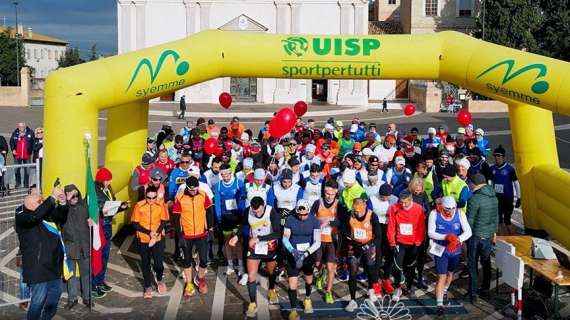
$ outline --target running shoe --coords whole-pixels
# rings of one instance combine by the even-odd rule
[[[199,278],[197,275],[194,280],[194,282],[198,287],[200,294],[207,294],[208,292],[208,287],[205,278]]]
[[[278,297],[277,290],[275,289],[269,289],[268,292],[268,296],[269,304],[275,305],[279,303],[279,299]]]
[[[166,285],[163,281],[159,281],[157,285],[157,290],[160,295],[164,295],[166,293],[167,289]]]
[[[106,296],[106,292],[102,291],[99,287],[96,287],[92,292],[92,297],[98,299],[98,298],[102,298]]]
[[[426,290],[428,289],[428,285],[425,282],[423,277],[421,276],[420,275],[417,279],[417,285],[419,289]]]
[[[382,288],[378,282],[377,282],[372,285],[372,289],[373,289],[376,296],[380,298],[381,296],[382,298]]]
[[[351,313],[358,309],[358,305],[356,301],[354,300],[350,300],[350,301],[346,307],[345,306],[345,311]]]
[[[334,304],[335,301],[333,297],[332,292],[328,291],[326,292],[325,293],[324,300],[326,304]]]
[[[395,291],[390,280],[388,279],[384,280],[383,279],[382,284],[383,290],[385,293],[390,295]]]
[[[248,281],[248,275],[244,273],[243,273],[240,278],[240,279],[238,283],[243,286],[246,286]]]
[[[146,299],[151,299],[152,297],[152,289],[153,288],[149,287],[145,289],[143,294],[143,298]]]
[[[402,289],[399,287],[395,289],[393,294],[392,295],[392,302],[397,303],[395,302],[399,302],[400,298],[402,295]]]
[[[300,317],[296,310],[294,309],[290,311],[288,318],[288,320],[299,320],[300,318]]]
[[[113,288],[104,282],[103,283],[103,284],[98,287],[103,291],[103,292],[108,293],[112,291],[113,289]]]
[[[328,272],[324,269],[320,271],[316,278],[315,284],[317,289],[322,291],[325,286],[326,276],[326,272]]]
[[[194,286],[191,282],[187,282],[184,289],[184,297],[188,298],[189,297],[193,296],[195,292]]]
[[[338,275],[338,280],[341,282],[347,282],[349,278],[349,272],[345,270],[341,271],[340,271]]]
[[[252,318],[256,317],[258,309],[256,303],[254,302],[250,302],[248,306],[248,308],[246,314],[247,317]]]
[[[378,299],[374,291],[374,289],[368,289],[368,298],[371,302],[375,303]]]
[[[362,282],[364,283],[368,281],[368,276],[366,272],[362,272],[356,275],[356,280],[360,282]]]
[[[308,297],[306,298],[305,299],[303,304],[304,306],[304,313],[306,314],[310,314],[314,312],[311,299]]]

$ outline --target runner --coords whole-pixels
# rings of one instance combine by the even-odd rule
[[[430,252],[433,253],[438,277],[436,288],[437,313],[440,317],[444,313],[443,298],[451,284],[455,272],[460,263],[462,244],[471,237],[471,229],[465,215],[462,210],[458,209],[455,200],[452,196],[446,196],[442,198],[442,210],[432,210],[429,216],[428,231],[429,237],[435,241]]]
[[[368,209],[366,205],[366,197],[363,198],[355,198],[353,201],[353,207],[348,222],[343,225],[343,238],[347,241],[343,249],[348,257],[348,261],[350,273],[348,282],[351,300],[345,308],[346,312],[354,312],[358,307],[356,300],[357,281],[356,277],[360,264],[364,267],[368,277],[368,296],[371,302],[377,302],[377,296],[382,296],[382,291],[378,281],[378,271],[376,267],[376,248],[374,238],[380,236],[377,232],[381,229],[378,220],[374,218],[372,210]]]
[[[242,257],[241,242],[236,246],[229,246],[229,240],[237,234],[242,215],[245,210],[246,191],[243,182],[233,175],[228,164],[223,164],[220,168],[220,180],[214,187],[214,198],[216,223],[220,226],[224,239],[224,244],[223,251],[228,264],[226,275],[235,274],[234,263],[236,259],[238,263],[238,270],[237,274],[240,285],[246,285],[247,281],[247,275],[244,271],[244,267]]]
[[[208,289],[205,277],[208,259],[208,232],[212,230],[214,219],[212,209],[212,202],[203,192],[198,191],[199,182],[196,177],[192,176],[186,180],[186,188],[183,193],[177,194],[175,200],[172,210],[173,215],[178,215],[179,219],[181,239],[183,243],[184,257],[183,264],[185,280],[184,296],[188,298],[195,294],[194,284],[197,284],[200,294],[207,294]],[[192,253],[195,246],[198,253],[199,261],[199,269],[197,277],[193,278],[192,269],[193,258]]]
[[[339,246],[338,231],[340,224],[339,217],[343,215],[339,211],[345,210],[337,199],[338,193],[338,185],[334,180],[330,180],[325,183],[324,190],[324,197],[313,204],[310,211],[311,215],[315,215],[320,222],[321,230],[321,250],[317,251],[316,266],[319,271],[316,277],[316,287],[320,290],[325,289],[324,301],[328,304],[334,303],[334,299],[332,293],[332,289],[337,267],[337,249]]]
[[[283,245],[287,251],[287,262],[288,292],[291,308],[289,315],[289,320],[296,320],[300,318],[297,312],[298,303],[297,296],[298,278],[301,271],[304,275],[305,286],[304,313],[307,314],[313,313],[312,301],[310,297],[312,289],[313,277],[313,270],[315,263],[315,252],[321,248],[321,233],[320,224],[315,215],[310,215],[307,201],[302,199],[297,202],[294,214],[287,217],[283,232]]]
[[[313,163],[310,167],[307,178],[306,176],[301,180],[300,185],[303,190],[303,199],[307,200],[311,209],[313,205],[316,201],[322,198],[324,183],[321,172],[320,165]]]
[[[499,233],[508,235],[516,233],[511,222],[511,217],[513,210],[513,199],[515,203],[514,207],[519,208],[521,203],[520,196],[521,195],[520,186],[516,172],[512,165],[505,160],[506,151],[500,144],[494,151],[495,164],[491,167],[492,177],[492,181],[499,203]]]
[[[230,239],[229,244],[235,247],[239,241],[238,236],[244,234],[244,229],[249,229],[249,237],[243,239],[243,241],[248,243],[247,248],[247,267],[248,273],[247,286],[250,302],[246,313],[247,317],[255,317],[257,314],[257,278],[258,270],[262,262],[265,263],[269,281],[268,292],[269,304],[278,304],[278,296],[275,287],[276,279],[277,275],[275,271],[278,252],[277,240],[281,237],[280,214],[270,206],[266,205],[263,199],[258,196],[251,198],[251,204],[239,232]]]
[[[400,193],[399,202],[391,206],[389,210],[389,218],[387,236],[389,244],[395,254],[395,265],[397,269],[394,278],[394,283],[396,288],[392,297],[392,301],[398,302],[403,292],[401,285],[402,271],[404,272],[406,280],[406,290],[413,295],[412,285],[416,278],[414,264],[418,250],[424,239],[425,235],[425,215],[421,206],[413,202],[412,194],[408,190],[404,190]]]
[[[156,276],[158,293],[162,295],[165,294],[167,289],[165,283],[162,281],[164,268],[163,263],[164,247],[165,249],[164,230],[166,224],[169,220],[168,210],[163,200],[158,197],[158,189],[154,186],[147,186],[145,192],[145,199],[138,202],[134,207],[131,214],[131,223],[136,231],[136,235],[139,252],[141,259],[141,267],[143,275],[144,287],[144,292],[143,296],[146,300],[152,298],[152,284],[154,281],[151,271],[151,256],[154,263],[153,269]]]

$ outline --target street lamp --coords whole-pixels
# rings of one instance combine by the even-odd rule
[[[19,47],[19,40],[18,19],[18,1],[14,1],[13,3],[15,7],[15,11],[16,17],[15,21],[16,21],[15,37],[16,43],[16,70],[17,82],[17,86],[20,86],[20,77],[19,56],[20,52]]]

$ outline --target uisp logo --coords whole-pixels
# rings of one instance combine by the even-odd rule
[[[302,57],[310,48],[315,55],[320,56],[332,55],[339,56],[358,56],[356,55],[369,56],[375,50],[379,49],[381,44],[380,40],[373,38],[361,38],[357,37],[349,38],[321,37],[314,37],[310,46],[309,47],[309,42],[305,37],[297,36],[292,36],[282,40],[284,51],[291,56]]]
[[[154,66],[151,60],[147,58],[144,58],[140,60],[131,77],[131,79],[126,90],[127,93],[140,74],[141,70],[147,71],[150,79],[150,85],[149,87],[137,90],[136,96],[143,97],[147,95],[156,93],[182,86],[186,80],[181,79],[154,85],[155,80],[157,79],[161,71],[166,60],[171,57],[175,64],[175,74],[181,77],[188,73],[190,66],[188,62],[184,60],[182,60],[179,53],[170,49],[162,52],[157,61],[156,66]]]

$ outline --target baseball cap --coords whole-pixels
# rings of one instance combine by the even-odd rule
[[[476,134],[481,134],[479,135],[484,136],[484,130],[480,128],[477,128],[475,131]]]
[[[503,145],[499,145],[498,147],[494,149],[494,155],[498,155],[497,154],[504,156],[506,154],[506,150],[501,146]]]
[[[153,163],[154,161],[154,157],[151,155],[147,153],[144,153],[142,157],[142,164],[145,165],[149,165]]]
[[[293,178],[293,173],[291,169],[287,168],[286,168],[281,171],[281,180],[292,180]]]
[[[252,158],[245,158],[243,161],[243,167],[253,168],[253,166],[254,162]]]
[[[197,178],[194,176],[189,176],[186,180],[186,186],[190,188],[193,187],[198,187],[199,185],[199,183],[198,178]]]
[[[335,126],[339,127],[343,127],[343,122],[339,120],[338,119],[335,123]]]
[[[166,174],[161,170],[160,169],[155,167],[152,171],[151,174],[151,178],[155,179],[159,179],[164,180],[162,179],[166,178]]]
[[[312,144],[308,144],[305,148],[305,152],[315,152],[316,150],[316,146]]]
[[[430,127],[429,129],[428,127],[427,133],[430,134],[436,134],[436,129],[432,127]]]
[[[465,128],[463,127],[459,127],[457,130],[458,135],[459,134],[463,134],[463,136],[466,132]]]

